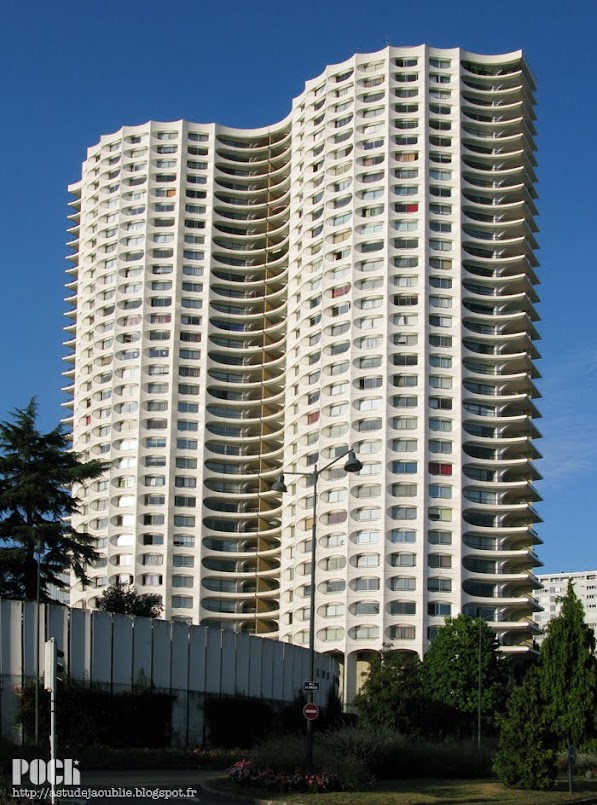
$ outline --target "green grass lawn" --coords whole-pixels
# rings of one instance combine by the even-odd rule
[[[325,794],[283,793],[279,794],[250,787],[242,788],[232,785],[225,777],[212,782],[214,788],[272,801],[309,805],[552,805],[582,801],[592,801],[597,803],[597,780],[578,779],[574,781],[574,794],[569,796],[567,779],[559,781],[553,792],[524,791],[506,788],[494,780],[466,781],[418,779],[380,782],[371,792],[337,792]]]

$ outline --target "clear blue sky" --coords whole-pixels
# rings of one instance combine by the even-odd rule
[[[61,418],[61,383],[66,240],[67,184],[78,179],[87,147],[122,125],[183,118],[246,127],[266,125],[284,117],[306,80],[357,52],[372,52],[391,45],[459,46],[484,54],[524,49],[538,83],[541,295],[543,419],[537,422],[544,437],[539,446],[545,457],[538,465],[546,479],[541,483],[544,546],[540,551],[547,572],[597,568],[596,533],[586,501],[597,495],[597,340],[595,334],[595,250],[588,247],[594,230],[597,103],[594,56],[597,48],[597,4],[592,0],[503,0],[493,4],[478,0],[379,0],[371,2],[312,0],[228,0],[214,3],[203,0],[5,0],[0,21],[0,132],[4,169],[0,201],[2,300],[0,323],[0,418],[38,394],[42,426],[49,429]]]

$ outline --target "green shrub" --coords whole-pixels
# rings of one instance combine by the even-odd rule
[[[320,764],[322,768],[335,775],[339,781],[341,789],[345,791],[365,791],[371,788],[375,781],[375,777],[371,772],[367,763],[360,757],[353,755],[337,755],[331,752],[327,751],[322,747]]]
[[[306,755],[305,735],[291,734],[269,738],[255,747],[253,755],[255,766],[261,768],[267,768],[286,773],[292,773],[295,769],[304,767]],[[318,744],[314,748],[314,766],[319,770],[322,766]]]
[[[351,727],[345,729],[324,733],[319,740],[322,748],[326,755],[356,759],[364,766],[369,773],[377,775],[388,763],[395,750],[396,746],[403,743],[403,739],[389,728],[381,727],[374,730],[365,728]]]
[[[331,773],[339,779],[342,790],[355,791],[368,789],[375,777],[389,779],[405,779],[417,777],[438,778],[481,778],[491,775],[493,745],[487,744],[480,750],[473,741],[415,742],[391,731],[382,729],[375,731],[349,728],[347,729],[316,734],[314,745],[314,770],[318,773]],[[304,768],[306,753],[305,736],[287,735],[268,739],[255,748],[253,755],[254,768],[290,775]]]
[[[388,779],[405,779],[417,776],[435,778],[477,778],[491,775],[493,744],[486,744],[480,751],[474,741],[446,741],[432,742],[412,740],[389,730],[379,729],[373,732],[360,729],[348,729],[323,735],[321,739],[322,751],[342,757],[354,758],[364,765],[370,775]],[[325,768],[333,768],[329,763]]]

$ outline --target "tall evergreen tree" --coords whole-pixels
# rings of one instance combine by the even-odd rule
[[[562,746],[566,744],[581,745],[583,741],[596,735],[597,679],[597,662],[595,656],[595,637],[592,629],[584,623],[584,609],[574,590],[573,583],[569,582],[566,595],[563,599],[561,613],[548,624],[546,636],[541,647],[541,662],[540,671],[541,693],[545,703],[546,715],[552,730]]]
[[[35,601],[37,596],[38,568],[40,601],[49,601],[48,586],[53,585],[60,589],[68,586],[59,576],[71,568],[80,582],[88,582],[84,566],[97,558],[91,535],[74,531],[68,519],[77,509],[78,500],[71,495],[72,486],[99,477],[107,467],[99,460],[82,461],[78,455],[69,451],[71,441],[61,425],[43,435],[37,427],[37,403],[33,398],[26,408],[14,410],[12,421],[0,422],[0,596]]]
[[[505,714],[501,719],[499,740],[494,761],[494,769],[503,784],[513,787],[528,789],[550,790],[554,785],[557,775],[556,759],[557,755],[557,739],[552,730],[546,714],[545,703],[541,693],[540,673],[537,667],[530,669],[522,682],[514,688],[508,702]]]

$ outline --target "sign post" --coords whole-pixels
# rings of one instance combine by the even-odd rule
[[[573,782],[572,784],[573,767],[575,766],[577,758],[576,753],[575,747],[572,745],[568,745],[568,771],[569,793],[572,794],[573,792]]]
[[[50,781],[51,785],[51,793],[50,798],[52,805],[55,803],[56,756],[56,698],[57,676],[57,648],[55,638],[52,638],[45,643],[45,688],[50,691],[50,743],[51,777]]]

